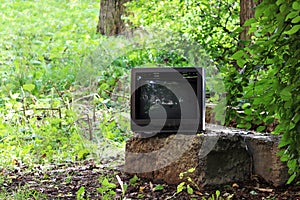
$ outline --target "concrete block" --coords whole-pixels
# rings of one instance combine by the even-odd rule
[[[279,151],[278,145],[279,141],[279,137],[274,135],[264,135],[253,134],[249,135],[245,135],[245,140],[250,152],[251,152],[253,163],[253,174],[258,175],[268,182],[276,187],[281,186],[285,184],[289,177],[288,170],[286,163],[281,162],[280,157],[276,155]]]
[[[234,181],[241,181],[248,180],[250,176],[251,161],[247,151],[246,145],[243,139],[239,134],[223,133],[217,134],[212,132],[201,135],[194,136],[188,135],[175,135],[175,134],[160,136],[160,135],[149,138],[141,138],[135,137],[128,141],[126,147],[126,154],[124,170],[129,173],[137,174],[139,177],[152,178],[155,180],[162,180],[170,184],[178,184],[184,180],[179,179],[179,174],[192,168],[196,168],[194,172],[187,175],[200,187],[207,185],[214,185],[223,184]]]
[[[165,134],[158,134],[155,136],[147,138],[133,137],[126,143],[125,162],[124,171],[129,173],[136,174],[140,177],[150,178],[156,180],[162,180],[170,184],[178,184],[184,180],[179,179],[179,174],[192,168],[196,168],[194,172],[187,175],[200,187],[206,185],[215,185],[224,184],[236,181],[244,181],[249,180],[251,175],[258,175],[274,186],[280,186],[285,184],[289,177],[287,165],[281,162],[278,156],[277,157],[279,137],[274,135],[267,135],[247,132],[242,130],[229,128],[216,125],[208,125],[206,133],[199,135]]]

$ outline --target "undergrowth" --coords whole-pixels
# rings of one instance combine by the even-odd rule
[[[78,69],[83,68],[84,59],[98,44],[103,38],[96,34],[95,29],[99,7],[99,1],[51,1],[1,1],[0,58],[0,168],[23,164],[30,165],[36,163],[63,162],[85,159],[91,150],[77,123],[80,113],[76,112],[72,104],[73,93],[78,84]]]

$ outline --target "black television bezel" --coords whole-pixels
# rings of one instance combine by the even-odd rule
[[[177,67],[173,68],[133,68],[131,71],[131,95],[130,104],[131,126],[131,131],[138,133],[156,133],[158,130],[149,130],[146,126],[149,122],[149,120],[141,119],[137,119],[135,111],[136,107],[136,94],[135,92],[137,88],[136,78],[138,73],[153,73],[153,77],[159,73],[174,73],[174,70],[182,74],[189,73],[197,73],[197,93],[198,111],[199,115],[193,119],[167,119],[167,120],[163,129],[158,132],[163,133],[177,133],[178,127],[184,125],[182,126],[186,128],[180,130],[181,133],[190,133],[201,132],[205,130],[205,91],[206,93],[205,84],[205,68],[197,67]],[[160,119],[150,119],[155,123],[159,123]],[[193,129],[189,129],[189,127],[198,127],[198,130]],[[200,123],[195,124],[198,120]]]

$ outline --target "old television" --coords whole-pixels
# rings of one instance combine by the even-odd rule
[[[188,133],[197,133],[205,130],[205,69],[198,67],[179,67],[177,68],[133,68],[131,72],[131,128],[133,132],[140,133]]]

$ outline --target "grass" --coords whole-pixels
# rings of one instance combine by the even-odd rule
[[[99,10],[99,1],[79,0],[66,1],[60,0],[38,1],[0,1],[1,14],[0,21],[0,119],[0,169],[19,164],[31,165],[37,163],[57,162],[83,159],[91,152],[75,123],[79,116],[69,103],[72,99],[72,93],[79,82],[78,77],[79,72],[84,70],[84,61],[103,39],[100,35],[96,33],[96,28]]]

